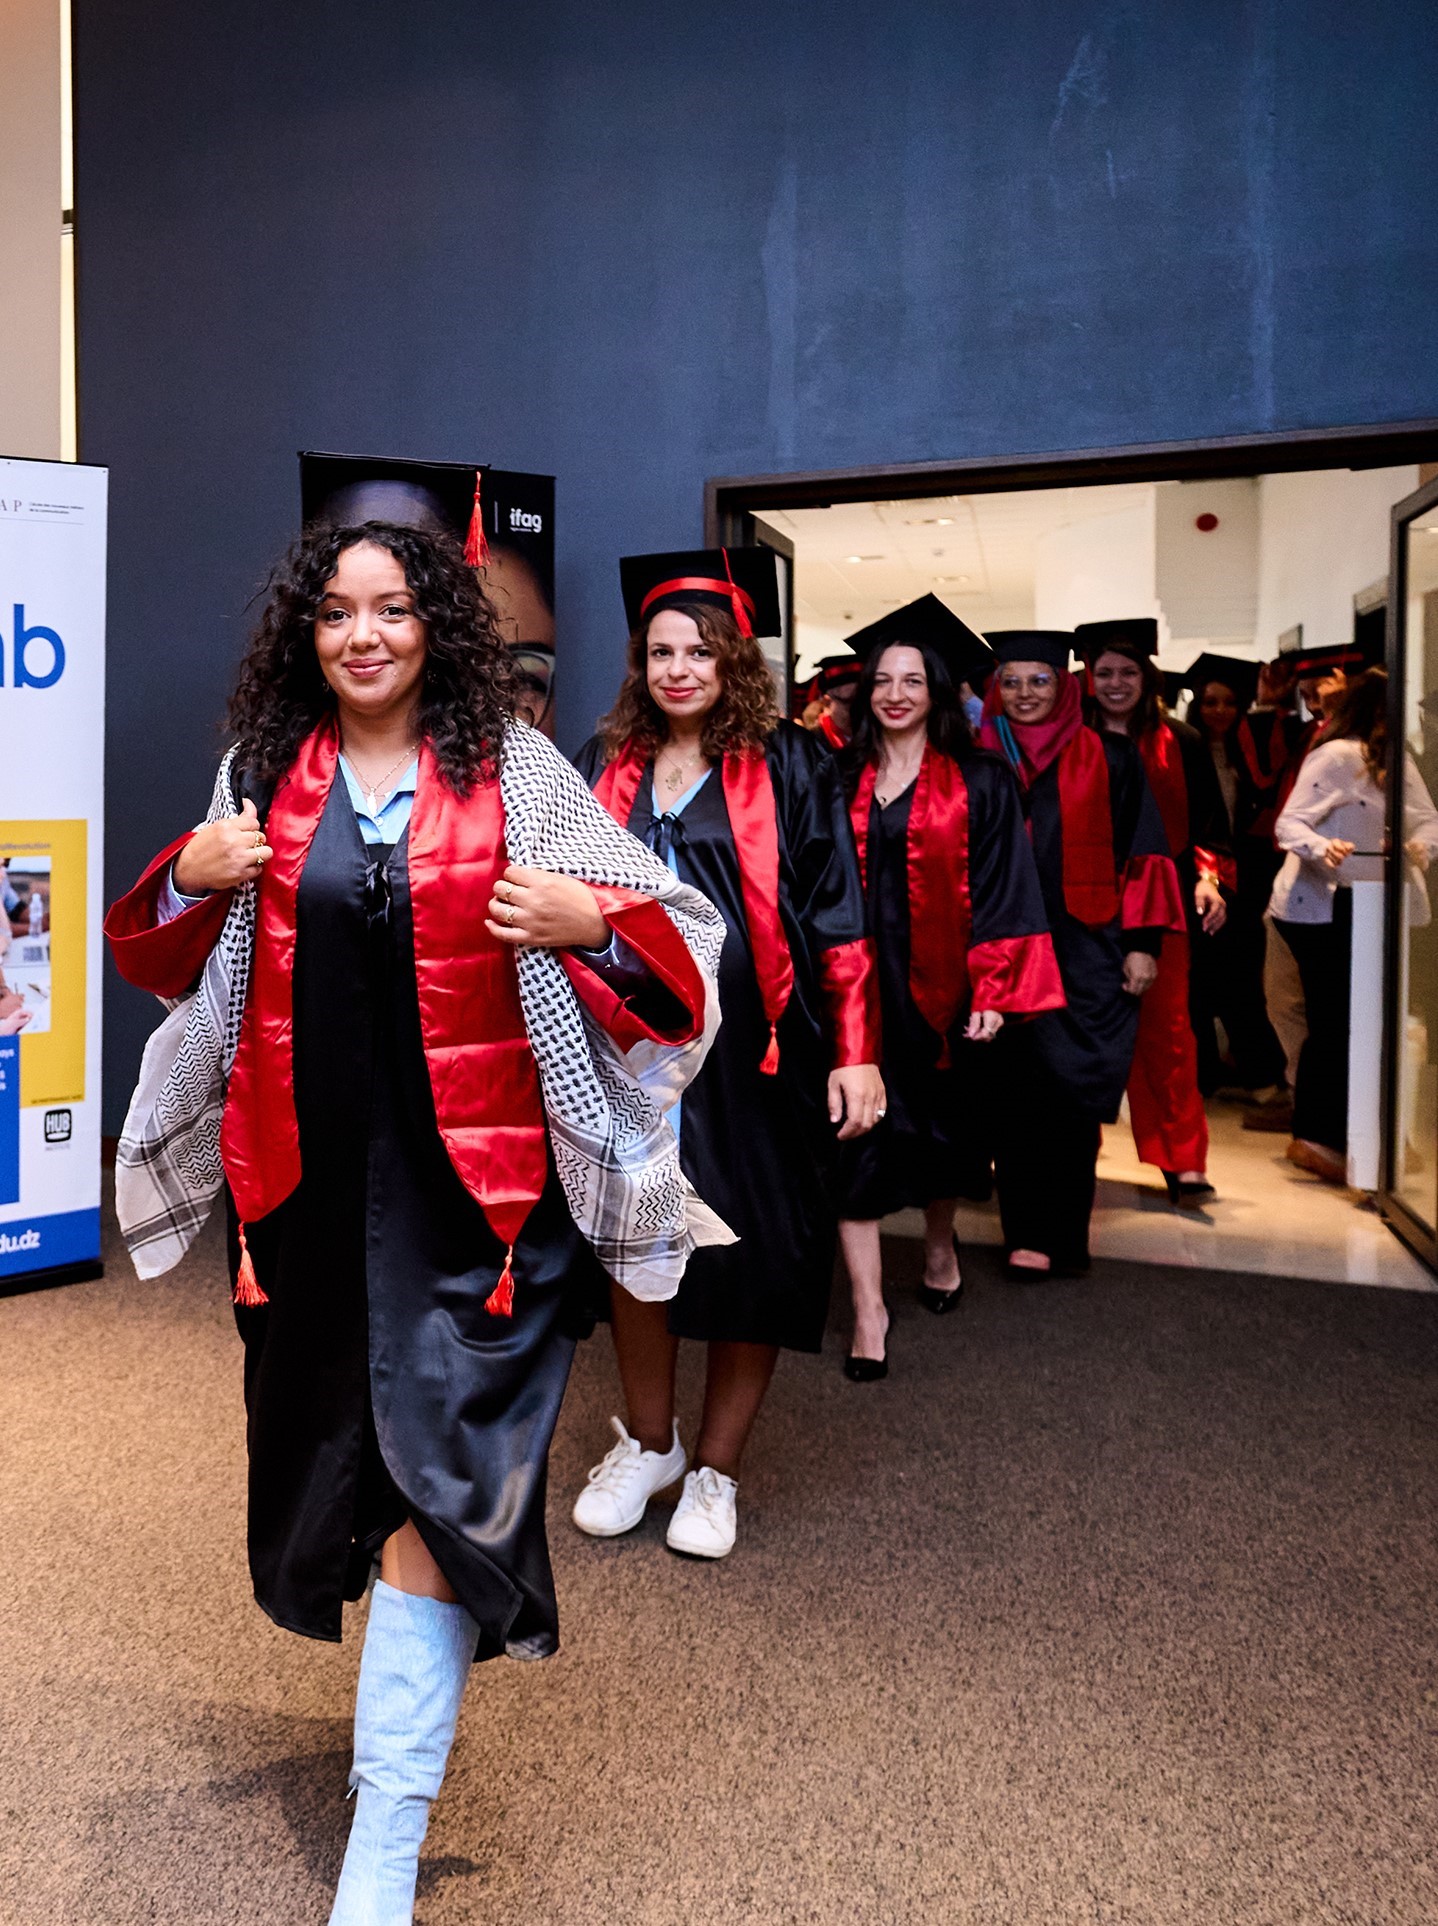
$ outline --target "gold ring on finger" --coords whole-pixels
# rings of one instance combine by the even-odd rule
[[[515,921],[515,908],[512,902],[507,907],[505,922],[507,927],[512,927]]]

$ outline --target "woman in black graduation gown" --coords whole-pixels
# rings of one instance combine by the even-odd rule
[[[685,1094],[676,1122],[683,1168],[701,1198],[737,1234],[737,1243],[697,1250],[668,1309],[613,1296],[613,1330],[629,1418],[575,1506],[575,1523],[594,1536],[614,1536],[639,1524],[650,1497],[686,1472],[674,1409],[678,1339],[706,1341],[709,1372],[693,1464],[666,1538],[675,1551],[722,1558],[734,1545],[739,1461],[781,1348],[820,1350],[832,1277],[836,1219],[830,1177],[835,1133],[848,1140],[871,1128],[882,1107],[875,974],[852,835],[832,752],[776,714],[772,678],[754,634],[779,632],[773,555],[761,549],[630,557],[621,568],[631,632],[628,673],[614,708],[578,762],[605,807],[718,907],[728,928],[718,979],[723,1022],[709,1058]]]
[[[538,869],[508,868],[496,758],[509,752],[519,684],[492,615],[455,543],[417,528],[371,520],[356,527],[313,526],[278,574],[233,698],[235,810],[164,850],[106,922],[120,970],[138,986],[174,998],[191,988],[226,931],[236,888],[255,885],[256,921],[243,1024],[225,1099],[223,1145],[248,1420],[250,1561],[257,1599],[277,1623],[312,1638],[338,1640],[343,1599],[359,1597],[378,1558],[356,1704],[354,1783],[360,1791],[332,1926],[399,1926],[410,1919],[419,1850],[474,1659],[546,1656],[558,1640],[544,1519],[546,1457],[595,1265],[554,1173],[513,947],[601,949],[621,927],[627,948],[595,1007],[649,1005],[655,1041],[697,1034],[705,996],[697,978],[677,997],[688,951],[658,902]],[[559,754],[535,734],[533,751],[567,787]],[[595,811],[595,848],[611,832]]]
[[[1271,836],[1275,788],[1258,784],[1241,738],[1258,684],[1260,664],[1206,652],[1192,666],[1186,678],[1194,693],[1185,719],[1197,730],[1219,785],[1235,861],[1235,886],[1224,927],[1194,951],[1192,987],[1193,1022],[1197,1040],[1199,1086],[1206,1097],[1230,1083],[1264,1101],[1277,1095],[1285,1076],[1284,1052],[1268,1016],[1263,982],[1267,935],[1264,919],[1281,856]],[[1227,1042],[1229,1063],[1222,1058],[1215,1025],[1221,1023]]]
[[[853,1294],[854,1339],[845,1374],[856,1383],[878,1380],[888,1372],[878,1219],[912,1206],[926,1214],[926,1262],[919,1302],[938,1315],[958,1305],[961,1283],[953,1222],[956,1197],[990,1195],[988,1046],[1006,1017],[1062,1007],[1063,994],[1016,781],[1001,759],[973,745],[957,684],[982,680],[993,663],[987,645],[931,594],[849,638],[865,667],[854,708],[856,736],[841,761],[865,882],[880,975],[886,1117],[869,1136],[841,1148],[840,1234]]]
[[[1176,874],[1136,745],[1125,736],[1090,731],[1083,722],[1079,684],[1067,668],[1073,637],[1064,631],[1009,631],[989,635],[999,662],[986,699],[981,741],[1002,753],[1018,776],[1067,1005],[1005,1029],[998,1043],[995,1164],[1009,1275],[1017,1279],[1080,1274],[1090,1266],[1088,1241],[1102,1122],[1116,1120],[1133,1056],[1141,997],[1155,979],[1163,932],[1185,927]]]

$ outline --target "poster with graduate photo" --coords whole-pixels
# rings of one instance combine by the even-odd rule
[[[100,940],[104,749],[105,471],[71,464],[0,459],[0,781],[0,1293],[97,1274],[100,1243]]]

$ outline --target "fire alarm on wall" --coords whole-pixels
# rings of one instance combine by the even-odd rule
[[[1219,517],[1211,512],[1203,512],[1195,518],[1195,527],[1202,532],[1210,532],[1219,526]]]

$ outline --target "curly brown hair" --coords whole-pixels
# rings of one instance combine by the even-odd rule
[[[742,634],[730,612],[707,603],[689,602],[666,605],[691,618],[717,657],[721,694],[702,723],[701,750],[710,761],[747,749],[762,749],[781,719],[773,677],[756,639]],[[612,709],[600,720],[598,731],[610,762],[631,742],[645,756],[655,755],[669,736],[668,720],[648,690],[647,650],[650,627],[659,609],[637,626],[628,643],[626,675]]]
[[[265,606],[240,667],[227,715],[247,771],[274,782],[289,769],[304,738],[335,706],[334,694],[322,673],[314,644],[314,618],[343,551],[367,542],[385,549],[399,562],[427,635],[419,714],[420,731],[446,781],[459,795],[496,770],[504,730],[516,714],[522,691],[519,674],[497,626],[496,613],[457,544],[449,535],[380,521],[342,526],[320,524],[306,530],[273,572],[267,584]]]

